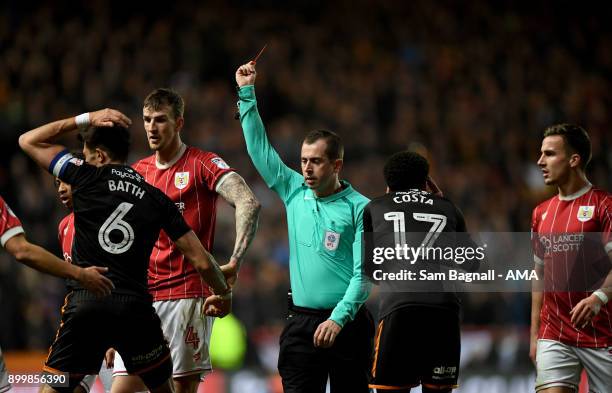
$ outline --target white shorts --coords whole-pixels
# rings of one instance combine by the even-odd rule
[[[590,393],[603,393],[612,392],[612,347],[606,348],[583,348],[571,346],[554,340],[538,340],[537,345],[536,360],[537,374],[535,387],[536,391],[556,386],[568,387],[578,391],[582,369],[585,369],[587,373]]]
[[[205,300],[204,298],[183,299],[153,302],[153,305],[162,323],[162,329],[170,347],[173,366],[173,378],[190,375],[199,374],[201,378],[212,371],[209,353],[209,347],[214,318],[201,315],[201,310]],[[123,361],[118,353],[115,353],[113,376],[128,375]]]
[[[101,382],[105,392],[110,392],[112,384],[113,370],[112,368],[108,368],[106,362],[107,361],[103,361],[102,365],[99,371],[98,377]],[[93,382],[92,385],[93,387]]]
[[[5,392],[9,390],[11,386],[8,381],[8,372],[5,366],[3,358],[1,348],[0,351],[0,393],[1,393]]]
[[[97,375],[93,374],[91,375],[87,375],[81,380],[80,385],[85,391],[87,393],[89,393],[95,382],[96,378]]]

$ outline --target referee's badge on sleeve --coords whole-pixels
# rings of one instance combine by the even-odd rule
[[[330,251],[335,251],[338,247],[340,238],[340,234],[332,231],[326,231],[324,241],[325,248]]]
[[[177,172],[175,175],[175,187],[180,190],[186,188],[189,182],[189,172]]]
[[[580,222],[584,222],[588,221],[592,218],[594,214],[594,210],[595,206],[580,206],[578,210],[577,217],[577,218]]]

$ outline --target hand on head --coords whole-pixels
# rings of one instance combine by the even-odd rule
[[[90,125],[97,127],[112,127],[116,125],[125,128],[129,128],[132,122],[128,117],[121,112],[114,109],[108,108],[89,113],[89,119]]]

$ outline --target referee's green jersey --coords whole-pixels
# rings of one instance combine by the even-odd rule
[[[361,247],[363,228],[363,209],[369,200],[355,190],[346,182],[342,181],[344,187],[342,191],[320,199],[306,186],[302,175],[286,166],[270,144],[257,108],[254,86],[250,85],[239,89],[239,104],[240,118],[248,152],[256,168],[268,186],[280,196],[286,206],[290,252],[290,278],[293,301],[296,306],[318,309],[334,309],[330,318],[342,326],[353,318],[368,296],[370,285],[362,274]]]

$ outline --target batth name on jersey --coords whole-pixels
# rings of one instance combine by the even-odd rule
[[[117,180],[108,180],[108,184],[109,190],[114,192],[119,191],[130,193],[141,199],[145,196],[145,191],[138,186],[127,181]]]

